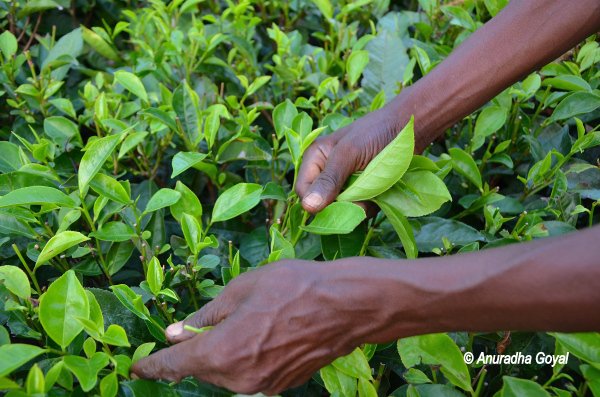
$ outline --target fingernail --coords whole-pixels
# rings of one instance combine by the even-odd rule
[[[131,379],[134,380],[140,379],[139,376],[134,373],[131,373],[130,376]]]
[[[169,337],[176,337],[182,334],[184,327],[183,329],[183,324],[182,322],[178,322],[171,325],[167,327],[166,332]]]
[[[318,194],[313,192],[308,195],[303,199],[303,203],[307,206],[312,208],[316,208],[320,206],[320,205],[323,201],[323,198]]]

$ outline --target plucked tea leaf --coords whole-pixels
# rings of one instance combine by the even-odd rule
[[[390,144],[389,144],[369,163],[365,169],[351,185],[338,196],[337,201],[360,201],[370,199],[386,191],[402,177],[410,164],[413,156],[414,148],[414,119],[412,116],[408,123]]]

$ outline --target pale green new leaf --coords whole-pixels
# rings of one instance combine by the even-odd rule
[[[114,73],[115,80],[120,84],[127,90],[142,100],[143,102],[148,103],[148,98],[147,93],[144,86],[139,77],[132,73],[123,70],[119,70]]]
[[[346,64],[346,68],[348,77],[348,81],[351,87],[357,83],[360,76],[367,65],[369,61],[369,55],[368,51],[364,50],[360,50],[356,51],[353,51],[348,58]]]
[[[303,230],[311,233],[324,235],[333,234],[346,234],[352,232],[366,217],[365,211],[359,206],[353,203],[343,202],[333,202],[317,214],[313,220],[309,225],[302,227]]]
[[[34,269],[36,269],[56,256],[70,248],[79,244],[82,242],[89,240],[89,238],[78,232],[74,231],[64,231],[53,236],[43,248],[38,257]]]
[[[463,355],[457,345],[447,334],[439,333],[411,337],[400,339],[397,344],[398,350],[403,364],[408,368],[412,367],[420,363],[431,365],[441,365],[440,369],[446,378],[454,385],[461,388],[466,391],[472,391],[471,380],[467,366],[464,361]]]
[[[357,389],[357,379],[345,374],[337,369],[332,365],[328,365],[320,370],[320,374],[327,390],[332,396],[351,397],[356,397]]]
[[[81,318],[87,319],[89,316],[89,302],[85,291],[76,276],[74,270],[69,270],[51,284],[40,299],[39,310],[39,318],[46,334],[60,346],[64,350],[84,328],[76,319]]]
[[[409,122],[390,144],[389,144],[369,163],[365,169],[351,185],[337,197],[337,201],[358,201],[367,200],[377,196],[387,190],[399,180],[404,174],[411,162],[414,150],[414,117],[411,117]]]
[[[8,375],[13,371],[34,358],[45,352],[46,350],[34,345],[24,344],[6,344],[1,346],[0,347],[0,376],[4,376]]]
[[[335,368],[344,373],[355,378],[362,378],[368,380],[372,380],[371,370],[368,361],[363,352],[360,348],[356,348],[353,352],[346,356],[340,357],[333,361],[332,364]]]
[[[312,0],[312,1],[319,9],[325,18],[330,19],[333,17],[333,7],[330,1],[331,0]]]
[[[162,288],[162,285],[164,281],[164,276],[162,268],[159,261],[155,256],[149,262],[147,268],[146,280],[151,291],[154,295],[158,295],[158,294]]]
[[[2,284],[12,293],[22,299],[28,299],[31,295],[31,290],[29,280],[27,276],[23,270],[16,266],[8,265],[2,265],[0,268],[0,284]]]

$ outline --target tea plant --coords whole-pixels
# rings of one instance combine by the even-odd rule
[[[226,391],[189,379],[175,385],[130,379],[129,369],[137,360],[166,345],[164,326],[186,317],[216,296],[230,280],[259,266],[289,258],[325,260],[361,255],[395,258],[454,254],[565,233],[597,223],[600,198],[600,169],[598,163],[600,103],[600,50],[596,36],[508,89],[448,131],[444,139],[415,156],[412,120],[363,172],[353,177],[335,202],[313,217],[303,210],[294,189],[303,153],[319,135],[325,135],[384,105],[394,95],[430,71],[464,39],[505,5],[503,0],[453,2],[446,5],[426,0],[391,7],[388,0],[331,1],[251,1],[93,2],[76,7],[65,1],[5,1],[0,2],[0,138],[0,295],[0,388],[10,396],[37,395],[232,395]],[[310,382],[288,395],[376,396],[481,395],[600,395],[600,334],[457,333],[410,337],[389,345],[364,345],[322,369]],[[461,351],[572,353],[569,365],[466,366]],[[356,201],[373,200],[382,211],[371,219]]]

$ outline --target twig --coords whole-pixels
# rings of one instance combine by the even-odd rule
[[[27,51],[29,49],[33,42],[33,40],[36,34],[40,24],[42,16],[43,13],[41,11],[38,15],[38,17],[36,23],[28,41],[25,47],[24,48],[23,52]]]

